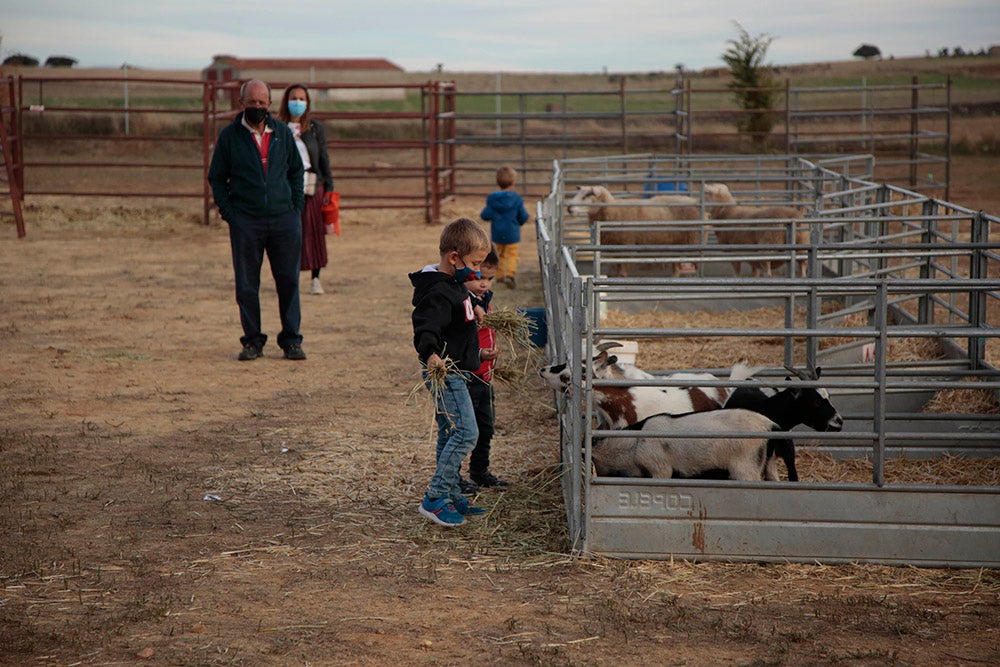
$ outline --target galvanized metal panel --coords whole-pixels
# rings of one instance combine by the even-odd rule
[[[590,488],[586,551],[599,555],[659,559],[675,557],[696,560],[823,562],[853,561],[959,567],[1000,567],[1000,489],[973,487],[884,487],[836,484],[795,484],[697,483],[677,481],[635,483],[630,480],[617,484],[594,483]]]
[[[1000,420],[992,415],[964,415],[960,418],[948,417],[936,419],[921,415],[922,419],[888,420],[888,435],[885,449],[888,456],[915,459],[938,457],[943,455],[973,457],[1000,457]],[[871,444],[847,438],[810,439],[809,433],[803,430],[803,436],[796,439],[796,444],[810,446],[835,458],[863,458],[871,453]],[[842,433],[846,435],[853,433],[871,433],[875,427],[873,420],[845,418]],[[984,435],[993,437],[988,440],[983,440]]]
[[[986,456],[1000,454],[999,420],[985,415],[923,415],[918,411],[939,388],[970,388],[964,370],[1000,392],[996,370],[984,363],[983,347],[999,330],[985,320],[985,298],[999,298],[984,259],[961,271],[957,260],[974,251],[994,263],[997,245],[988,243],[988,226],[1000,220],[903,190],[848,178],[799,162],[783,165],[783,175],[754,163],[753,170],[781,177],[791,190],[815,193],[820,224],[811,224],[808,279],[714,277],[733,255],[723,254],[709,241],[698,251],[699,279],[603,278],[600,261],[634,261],[639,266],[676,260],[679,251],[632,246],[627,252],[602,246],[580,219],[563,219],[566,183],[626,183],[633,172],[649,170],[650,155],[629,167],[624,158],[606,156],[591,164],[555,163],[549,238],[583,245],[549,249],[540,257],[547,269],[546,297],[585,275],[586,300],[565,305],[565,327],[555,353],[578,368],[585,360],[579,343],[582,335],[586,352],[598,337],[654,338],[783,336],[786,365],[798,355],[801,336],[807,357],[825,368],[823,383],[847,421],[843,433],[803,434],[795,440],[832,454],[872,459],[875,479],[885,482],[884,461],[891,456],[922,457],[945,454]],[[717,482],[688,480],[613,480],[589,476],[589,457],[579,457],[579,447],[591,441],[589,392],[583,404],[568,402],[565,417],[574,434],[560,438],[567,469],[563,484],[572,484],[575,507],[568,508],[571,528],[581,527],[585,552],[621,557],[814,562],[868,562],[933,566],[1000,567],[1000,488],[968,487]],[[738,307],[759,298],[785,303],[785,321],[754,329],[602,327],[599,315],[609,308],[653,310],[667,306],[677,310]],[[929,361],[912,368],[888,362],[889,341],[906,338],[936,338],[958,365]],[[710,180],[754,181],[763,195],[758,173],[727,176],[716,166]],[[971,221],[976,248],[945,232]],[[699,158],[685,155],[684,174],[692,183],[708,181],[708,174],[690,171]],[[849,316],[871,311],[868,325],[847,325]],[[805,304],[806,327],[796,326],[792,313]],[[893,207],[921,202],[920,216]],[[821,337],[841,342],[824,352],[818,348]],[[759,246],[763,256],[780,248]]]

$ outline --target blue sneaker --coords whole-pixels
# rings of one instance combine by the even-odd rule
[[[451,501],[454,508],[461,516],[480,516],[486,514],[487,510],[481,507],[470,505],[469,500],[464,496],[459,496],[459,498]]]
[[[450,498],[444,497],[433,500],[426,494],[425,495],[419,509],[419,513],[434,522],[445,527],[456,527],[464,523],[464,517],[457,511]]]

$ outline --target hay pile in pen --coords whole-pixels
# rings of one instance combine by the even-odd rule
[[[926,413],[945,414],[1000,414],[1000,406],[994,393],[987,389],[947,389],[938,391],[930,401],[924,405],[921,411]],[[974,380],[974,378],[964,378],[964,380]]]
[[[928,459],[887,458],[884,468],[886,484],[1000,486],[1000,458],[970,458],[947,455]],[[835,459],[829,455],[807,447],[798,447],[796,465],[801,481],[808,482],[871,483],[873,466],[869,459]]]
[[[777,337],[743,338],[709,337],[694,334],[690,337],[661,339],[643,339],[640,344],[640,356],[636,364],[645,369],[682,369],[694,366],[726,368],[744,358],[750,366],[776,365],[783,357],[783,340]],[[619,328],[719,328],[758,329],[764,327],[784,327],[784,315],[777,309],[758,309],[743,311],[682,313],[665,311],[633,314],[610,310],[602,322],[603,326]]]

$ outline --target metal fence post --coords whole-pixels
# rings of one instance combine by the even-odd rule
[[[886,385],[888,349],[888,280],[879,278],[875,299],[874,325],[877,333],[875,341],[875,374],[878,385],[873,398],[873,424],[876,435],[873,451],[873,483],[880,487],[885,485],[885,472],[884,468],[886,435],[885,423],[886,413]]]

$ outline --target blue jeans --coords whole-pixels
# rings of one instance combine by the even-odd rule
[[[292,210],[282,215],[259,217],[233,212],[228,220],[235,278],[236,299],[244,335],[239,339],[243,345],[253,345],[262,349],[268,338],[262,331],[259,294],[262,265],[265,252],[268,258],[278,297],[280,318],[282,327],[277,339],[279,347],[284,349],[291,345],[301,345],[302,337],[299,332],[301,317],[299,286],[302,234],[301,218],[299,212]]]
[[[444,385],[439,395],[435,397],[435,416],[438,428],[436,451],[436,468],[428,490],[428,495],[433,499],[444,497],[460,498],[459,477],[461,465],[466,456],[476,444],[479,432],[465,374],[449,373],[444,380]],[[425,374],[425,384],[430,387]]]

